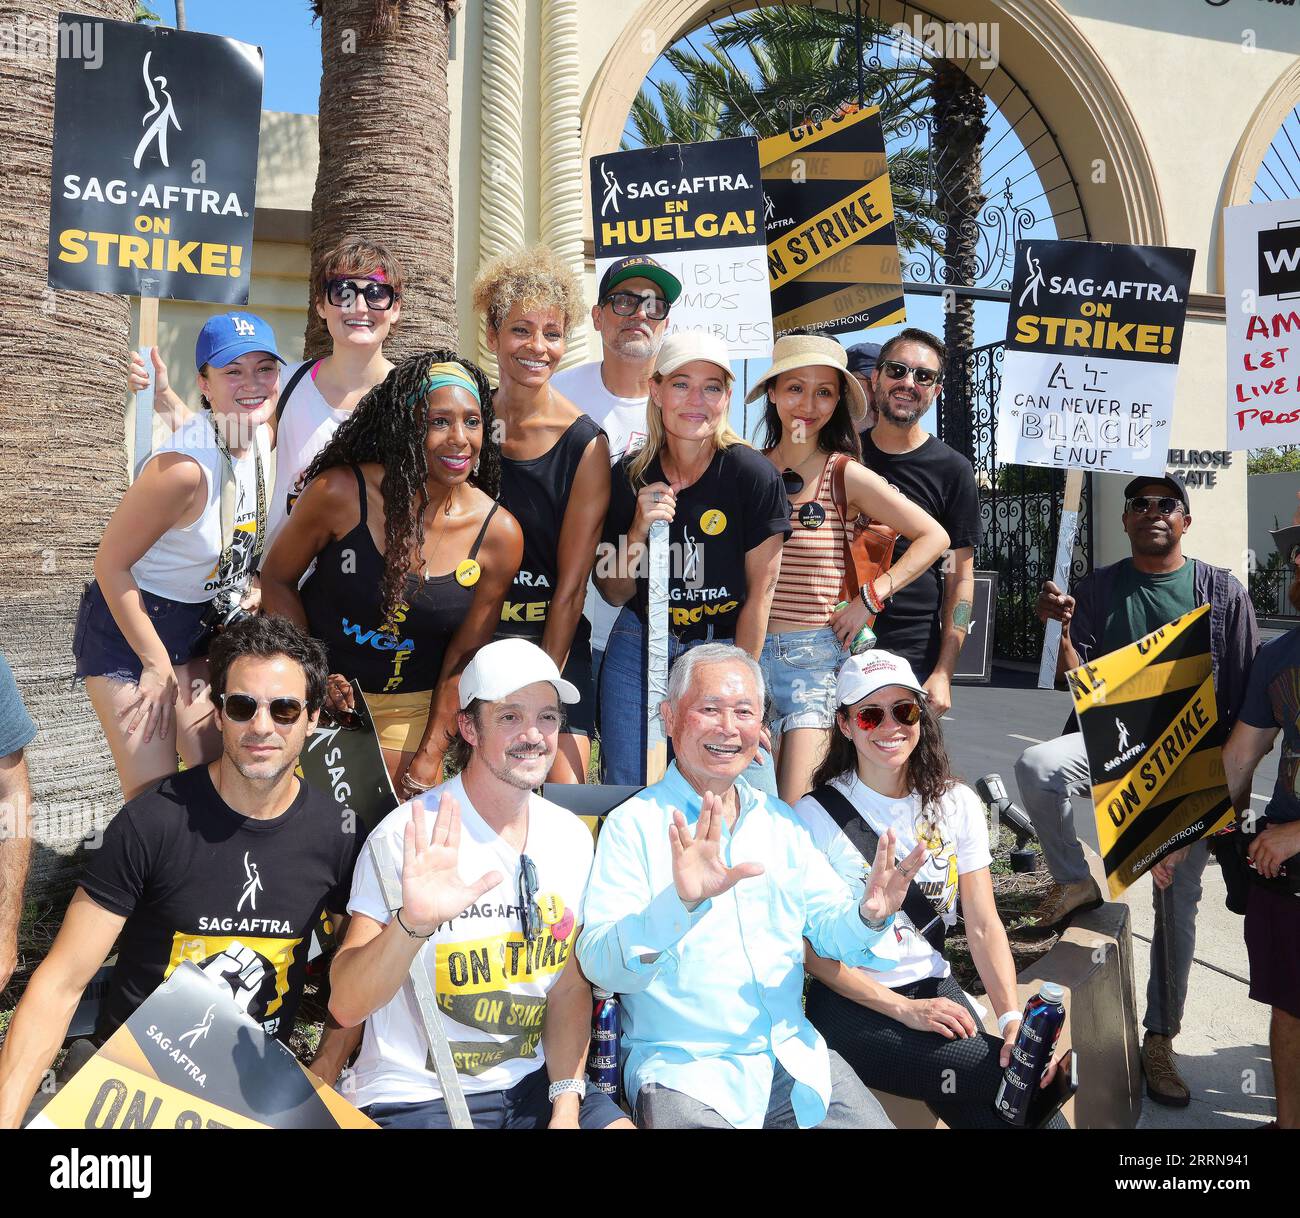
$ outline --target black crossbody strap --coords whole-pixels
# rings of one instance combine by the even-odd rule
[[[308,360],[301,364],[291,377],[281,392],[276,406],[276,418],[278,422],[282,416],[289,399],[299,382],[319,361]]]
[[[879,836],[856,810],[851,802],[840,790],[829,784],[824,784],[812,790],[811,795],[828,814],[863,857],[868,870],[873,863],[879,843]],[[932,904],[920,891],[914,881],[910,881],[901,909],[936,952],[943,953],[947,931],[947,926]]]

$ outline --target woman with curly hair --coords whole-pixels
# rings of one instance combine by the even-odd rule
[[[330,656],[329,703],[336,712],[352,707],[349,679],[356,678],[372,711],[387,766],[400,795],[411,796],[441,781],[443,751],[456,723],[458,677],[474,652],[494,636],[504,596],[520,564],[523,536],[511,514],[499,509],[500,451],[494,437],[490,389],[480,368],[446,350],[407,358],[366,395],[305,472],[306,488],[272,547],[263,570],[263,609],[290,618],[326,643]],[[299,583],[314,562],[314,570],[299,591]]]
[[[951,1128],[1009,1128],[994,1111],[994,1098],[1022,1021],[1014,962],[994,901],[986,811],[973,790],[952,778],[939,724],[925,692],[906,659],[874,649],[846,660],[838,675],[836,729],[811,791],[794,809],[838,873],[859,894],[880,838],[893,831],[900,860],[923,841],[928,849],[896,918],[897,964],[888,972],[870,972],[825,959],[806,948],[806,968],[811,977],[805,1011],[832,1051],[841,1054],[868,1087],[924,1101]],[[957,922],[957,899],[975,966],[997,1017],[998,1037],[982,1031],[978,1010],[954,978],[943,952],[945,932]],[[1048,1066],[1042,1085],[1050,1082],[1056,1067]],[[1059,1113],[1048,1125],[1066,1126]]]
[[[567,707],[567,719],[549,781],[571,783],[585,782],[594,727],[594,702],[589,623],[582,613],[586,591],[609,500],[611,474],[608,441],[602,429],[549,383],[565,353],[568,328],[585,306],[575,274],[550,251],[540,248],[499,257],[484,267],[473,286],[474,306],[485,317],[487,344],[497,357],[498,387],[493,401],[501,438],[501,504],[515,516],[524,534],[524,557],[513,587],[502,608],[498,637],[523,637],[541,647],[582,694],[581,702]]]

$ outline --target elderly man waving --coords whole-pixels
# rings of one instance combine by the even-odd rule
[[[764,686],[754,659],[730,644],[705,644],[686,653],[674,665],[662,714],[677,757],[664,778],[612,812],[602,830],[586,899],[586,926],[577,946],[581,967],[594,983],[624,996],[624,1080],[639,1123],[647,1127],[889,1127],[882,1109],[841,1058],[831,1052],[804,1016],[801,1003],[805,936],[818,953],[857,966],[886,968],[893,945],[892,918],[925,851],[922,845],[895,867],[893,833],[882,839],[860,906],[786,805],[750,787],[740,776],[754,756],[761,728]]]

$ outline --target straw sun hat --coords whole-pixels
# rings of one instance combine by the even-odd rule
[[[809,366],[831,367],[841,372],[853,424],[860,424],[867,414],[867,400],[861,384],[848,370],[847,356],[843,347],[833,339],[812,335],[787,335],[776,340],[771,367],[755,384],[746,397],[746,403],[752,403],[764,395],[769,383],[782,373]]]

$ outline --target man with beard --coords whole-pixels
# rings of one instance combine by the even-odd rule
[[[34,975],[13,1016],[0,1060],[0,1128],[15,1127],[61,1045],[83,991],[117,943],[117,959],[92,1043],[77,1042],[68,1053],[74,1069],[85,1061],[184,960],[191,960],[214,980],[229,986],[232,998],[263,1030],[288,1044],[302,990],[311,938],[323,910],[338,919],[346,898],[359,839],[351,821],[327,793],[311,790],[293,774],[305,741],[316,725],[328,671],[324,648],[282,617],[253,617],[218,634],[208,654],[212,697],[224,751],[216,762],[171,775],[131,801],[110,821],[98,849],[92,849],[56,940]],[[348,1050],[348,1038],[327,1027],[312,1070],[332,1083]]]
[[[446,754],[458,776],[390,814],[371,835],[356,870],[349,907],[353,919],[332,968],[330,1011],[345,1028],[369,1020],[349,1097],[382,1127],[423,1129],[452,1127],[443,1081],[434,1070],[423,1018],[443,1019],[470,1117],[477,1128],[630,1128],[630,1123],[604,1092],[586,1090],[585,1071],[593,1002],[574,953],[593,854],[592,835],[578,817],[534,794],[553,764],[564,719],[561,704],[576,704],[580,694],[539,647],[524,639],[502,639],[482,647],[460,677],[458,731]],[[414,969],[428,970],[438,1007],[422,1014],[408,977]],[[432,836],[427,828],[425,801],[438,805]],[[401,902],[395,909],[387,902],[379,870]]]
[[[1229,571],[1183,556],[1181,541],[1192,522],[1186,489],[1175,476],[1134,478],[1126,487],[1122,524],[1131,544],[1132,557],[1089,573],[1068,596],[1051,581],[1045,582],[1036,607],[1041,618],[1062,622],[1057,675],[1129,644],[1200,605],[1211,604],[1211,649],[1217,706],[1226,729],[1231,730],[1246,696],[1247,680],[1259,639],[1254,612],[1246,590]],[[1024,805],[1037,830],[1047,864],[1057,885],[1036,913],[1045,928],[1062,924],[1077,912],[1098,906],[1104,898],[1089,873],[1073,822],[1071,795],[1089,792],[1089,773],[1082,735],[1076,731],[1025,750],[1015,769]],[[1187,1106],[1191,1094],[1177,1071],[1171,1046],[1181,1021],[1195,944],[1195,920],[1208,848],[1203,840],[1191,846],[1176,867],[1167,859],[1153,870],[1157,887],[1169,887],[1174,988],[1166,995],[1163,979],[1165,938],[1159,918],[1152,944],[1142,1058],[1149,1096],[1159,1104]]]
[[[971,623],[974,586],[974,548],[980,537],[978,492],[971,461],[923,429],[920,422],[940,393],[947,351],[941,340],[926,331],[908,327],[883,345],[870,379],[877,422],[861,436],[864,463],[942,524],[949,534],[951,551],[889,601],[874,625],[879,647],[904,657],[924,684],[932,708],[941,717],[951,706],[951,677]],[[895,563],[906,550],[908,541],[900,537],[894,554]]]
[[[669,311],[683,289],[679,280],[649,256],[633,256],[614,262],[603,275],[591,314],[593,326],[602,338],[602,359],[578,365],[553,375],[551,387],[575,404],[606,432],[613,466],[629,451],[641,446],[647,437],[646,410],[651,373],[664,337]],[[591,624],[592,669],[598,687],[605,646],[620,609],[608,605],[590,582],[583,612]]]

